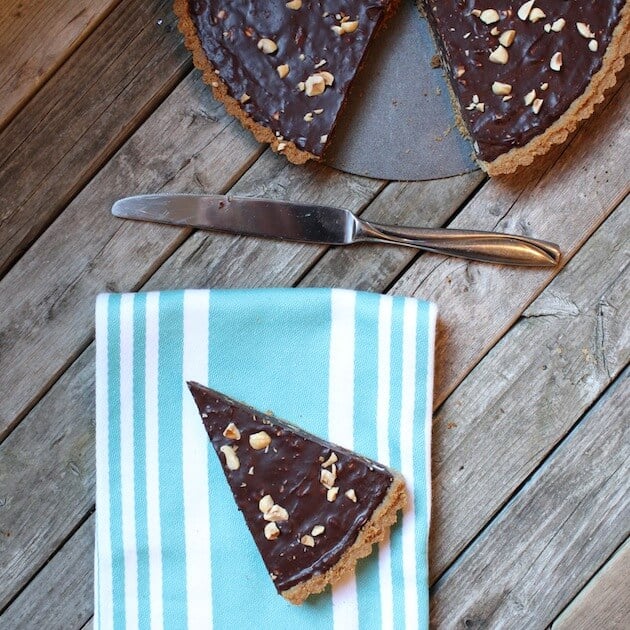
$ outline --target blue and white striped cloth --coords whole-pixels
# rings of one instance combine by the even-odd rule
[[[411,299],[335,289],[264,289],[161,292],[99,295],[96,307],[96,418],[97,494],[95,572],[95,629],[142,628],[317,629],[426,628],[428,624],[427,544],[430,507],[430,440],[435,312],[433,305]],[[233,499],[184,381],[194,379],[229,395],[393,467],[404,474],[414,500],[385,543],[359,563],[353,579],[296,607],[278,596]]]

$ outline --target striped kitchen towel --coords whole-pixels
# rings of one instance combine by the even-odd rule
[[[99,295],[96,307],[96,444],[97,470],[95,580],[95,628],[287,629],[422,628],[428,627],[428,587],[427,550],[430,507],[430,440],[435,306],[412,299],[334,289],[261,289],[162,292]],[[195,380],[373,458],[404,473],[413,501],[391,533],[391,538],[358,564],[354,578],[295,607],[277,594],[234,501],[184,381]]]

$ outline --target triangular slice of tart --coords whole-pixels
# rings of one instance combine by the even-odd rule
[[[189,382],[189,386],[209,437],[218,456],[237,505],[244,518],[277,591],[293,604],[300,604],[311,594],[320,592],[329,584],[337,583],[353,570],[358,559],[370,554],[373,543],[382,541],[407,501],[403,477],[376,462],[314,436],[286,422],[261,412],[197,383]]]
[[[342,3],[324,0],[194,0],[175,0],[174,8],[187,46],[192,52],[195,65],[202,71],[205,82],[212,86],[215,98],[223,102],[228,112],[240,119],[259,141],[270,143],[274,150],[285,154],[291,162],[300,163],[321,157],[331,135],[351,84],[362,62],[367,46],[388,11],[399,0],[346,0]]]
[[[543,0],[419,0],[420,9],[427,16],[450,81],[454,105],[461,118],[463,130],[471,137],[479,164],[491,175],[509,173],[565,140],[581,120],[591,115],[596,104],[603,100],[605,90],[616,83],[616,74],[624,65],[624,56],[630,51],[630,3],[626,0],[587,1]]]

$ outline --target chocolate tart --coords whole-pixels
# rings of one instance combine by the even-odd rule
[[[204,80],[212,87],[214,95],[259,141],[268,143],[295,164],[322,157],[352,82],[360,66],[369,42],[396,0],[304,0],[175,0],[174,7],[186,45],[192,52],[195,66],[202,71]]]
[[[373,543],[382,541],[406,502],[405,482],[399,474],[371,460],[305,432],[295,426],[247,406],[194,382],[188,382],[189,386],[212,444],[218,456],[237,505],[243,516],[278,593],[294,604],[300,604],[311,594],[320,592],[329,584],[337,583],[353,570],[358,559],[370,554]]]
[[[459,115],[462,129],[472,140],[478,162],[490,175],[510,173],[566,139],[581,120],[591,115],[596,104],[603,100],[605,90],[616,84],[616,73],[621,70],[630,47],[630,11],[627,0],[437,0],[420,0],[419,6],[428,19],[450,81],[454,106]]]

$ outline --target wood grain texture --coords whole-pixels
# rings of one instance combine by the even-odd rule
[[[37,89],[63,62],[89,34],[96,24],[116,5],[119,0],[71,0],[50,0],[43,2],[32,0],[4,0],[0,5],[0,99],[0,129]]]
[[[513,176],[491,179],[458,216],[450,227],[493,230],[519,233],[559,242],[565,264],[624,197],[630,188],[625,160],[608,157],[624,155],[630,143],[630,83],[624,83],[618,90],[615,97],[581,128],[569,143]],[[472,368],[514,322],[525,308],[551,280],[559,270],[510,268],[427,255],[421,257],[392,288],[392,292],[432,300],[438,303],[440,325],[436,351],[436,404],[440,404]]]
[[[1,623],[4,628],[11,629],[46,628],[46,630],[65,630],[81,628],[90,618],[93,612],[93,571],[89,564],[81,561],[94,552],[94,519],[92,515],[44,567],[2,614]]]
[[[49,386],[89,342],[93,335],[93,307],[96,294],[101,291],[130,290],[142,284],[190,231],[169,226],[123,221],[111,216],[111,205],[119,197],[140,192],[222,190],[229,188],[259,155],[261,148],[210,96],[206,88],[196,76],[188,76],[77,197],[0,282],[0,311],[4,314],[0,326],[0,391],[12,391],[11,397],[0,409],[0,439],[39,396],[39,389]],[[33,387],[31,377],[33,364],[38,365],[38,385]]]
[[[624,544],[601,569],[553,623],[550,630],[589,630],[597,628],[609,630],[623,630],[627,627],[630,616],[630,540],[627,540]],[[630,530],[630,515],[626,515],[626,521]]]
[[[120,4],[99,26],[88,40],[21,111],[0,135],[0,276],[60,212],[72,198],[182,77],[192,64],[176,30],[170,0],[148,3],[143,0],[133,0]]]
[[[60,379],[46,397],[29,416],[0,446],[0,496],[2,503],[0,510],[0,609],[32,578],[86,515],[94,501],[95,470],[93,376],[94,351],[91,346]],[[87,569],[82,568],[79,572],[88,575]],[[71,404],[72,400],[78,401],[76,407]]]
[[[630,426],[627,421],[630,373],[622,375],[521,491],[438,583],[432,591],[431,626],[438,628],[544,628],[582,587],[587,580],[627,536],[627,517],[630,506],[630,490],[626,484],[630,471]]]
[[[626,324],[630,307],[630,252],[627,234],[630,223],[630,197],[602,226],[564,270],[526,310],[522,318],[485,357],[447,400],[434,418],[433,489],[435,495],[430,560],[432,581],[438,577],[501,508],[511,495],[630,360],[630,330]]]

